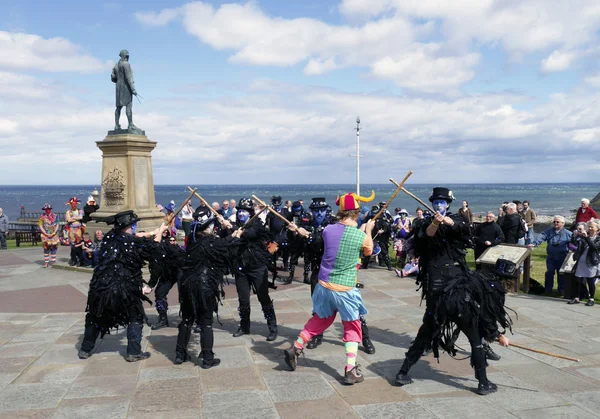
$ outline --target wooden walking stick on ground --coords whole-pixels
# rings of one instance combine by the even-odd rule
[[[402,189],[404,184],[407,180],[412,174],[414,172],[410,171],[408,173],[402,181],[401,184],[397,184],[397,189],[387,202],[373,218],[372,220],[374,221],[382,215],[385,211],[389,205],[397,195],[401,189]]]
[[[525,350],[532,352],[541,354],[557,358],[564,359],[576,362],[579,362],[579,359],[569,357],[552,353],[544,351],[531,348],[517,344],[510,342],[509,347],[511,346]]]
[[[407,190],[403,187],[399,188],[405,193],[414,199],[422,205],[432,213],[432,215],[436,213],[436,211],[432,209],[429,205],[419,198]],[[397,186],[400,186],[394,179],[390,178],[390,182]]]
[[[288,225],[289,226],[294,224],[288,220],[269,206],[264,203],[264,202],[254,195],[252,195],[252,198],[268,209],[271,213],[278,217]],[[309,237],[309,235],[302,235],[305,237]]]

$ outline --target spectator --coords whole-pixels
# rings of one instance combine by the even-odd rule
[[[397,276],[402,278],[407,277],[412,275],[416,275],[419,273],[418,262],[419,258],[414,256],[413,256],[408,263],[404,266],[403,270],[395,269],[393,270],[395,271]]]
[[[189,202],[185,205],[181,211],[181,215],[182,227],[185,233],[185,237],[187,237],[190,233],[191,229],[191,225],[193,221],[193,216],[194,210],[190,202],[188,201]]]
[[[100,254],[100,250],[101,246],[104,236],[103,232],[101,230],[97,230],[95,233],[95,237],[93,242],[92,243],[92,267],[95,267],[98,263],[99,258]]]
[[[411,232],[414,234],[419,231],[420,228],[425,219],[424,214],[424,210],[420,207],[419,206],[416,210],[416,217],[413,219],[411,227]]]
[[[164,222],[168,225],[169,229],[168,230],[171,236],[176,236],[177,230],[181,228],[181,221],[178,216],[174,216],[175,208],[175,204],[173,200],[168,205],[163,208],[166,210],[166,214],[164,217]]]
[[[468,201],[464,200],[462,202],[462,207],[458,210],[458,214],[463,216],[470,226],[474,225],[473,224],[473,216],[472,212],[468,206]]]
[[[506,208],[508,204],[508,201],[505,201],[499,209],[498,211],[498,215],[497,220],[498,224],[502,225],[503,219],[506,214]]]
[[[476,260],[481,256],[488,247],[492,247],[505,241],[505,236],[500,226],[496,222],[496,217],[493,211],[489,211],[486,215],[486,221],[475,228],[474,241],[475,245],[474,254]]]
[[[7,250],[7,244],[6,239],[8,234],[9,226],[9,222],[8,218],[4,213],[3,215],[3,210],[4,209],[0,208],[0,246],[2,250]]]
[[[236,202],[234,199],[231,199],[229,202],[229,208],[231,209],[232,213],[233,214],[237,213]]]
[[[578,304],[581,299],[588,298],[587,306],[594,306],[595,285],[596,277],[600,276],[600,237],[597,233],[600,228],[600,223],[596,220],[591,220],[587,224],[578,222],[573,238],[577,245],[573,258],[577,261],[573,270],[576,282],[576,297],[567,303],[570,304]]]
[[[83,239],[81,243],[82,247],[82,262],[81,266],[89,267],[93,265],[93,242],[91,241],[89,233],[85,232],[83,234]]]
[[[568,252],[568,245],[572,238],[572,233],[564,228],[565,220],[561,215],[556,215],[553,222],[554,226],[544,230],[533,243],[528,246],[530,248],[535,248],[545,241],[548,243],[547,248],[547,255],[546,264],[547,270],[545,276],[545,291],[548,295],[552,292],[554,283],[554,276],[556,271],[558,278],[558,292],[562,295],[564,292],[565,279],[563,274],[558,273]]]
[[[393,217],[393,223],[395,224],[398,219],[400,218],[399,213],[401,210],[401,208],[395,208],[394,213],[395,211],[395,215]]]
[[[211,204],[212,209],[222,216],[224,215],[224,211],[221,208],[218,202],[217,203],[216,201]]]
[[[575,225],[580,222],[584,222],[586,223],[592,219],[598,219],[598,216],[594,209],[590,207],[590,200],[584,197],[581,201],[581,205],[576,214]]]
[[[223,216],[225,219],[229,219],[233,213],[233,211],[229,204],[229,200],[226,199],[222,201],[222,206]]]
[[[408,213],[406,209],[400,209],[402,210],[398,213],[399,217],[393,224],[394,238],[394,248],[396,252],[396,266],[401,267],[405,266],[407,254],[407,249],[405,246],[405,241],[409,235],[411,230],[411,223],[408,217]]]
[[[91,214],[95,212],[99,209],[99,205],[96,202],[94,197],[89,195],[86,204],[83,208],[84,216],[83,214],[82,222],[85,223],[92,221]]]
[[[504,210],[505,214],[502,218],[501,224],[501,228],[504,235],[505,236],[504,243],[513,244],[517,244],[519,239],[518,234],[522,220],[520,216],[517,212],[517,208],[516,204],[512,203],[508,203]]]
[[[517,213],[521,214],[523,210],[523,206],[522,202],[518,200],[513,200],[515,201],[511,201],[517,206]]]
[[[532,243],[535,239],[534,230],[534,226],[536,219],[536,214],[534,210],[530,208],[530,203],[526,199],[523,203],[523,210],[521,214],[528,228],[527,233],[525,237],[525,244],[528,245]]]
[[[287,219],[291,221],[292,219],[292,212],[291,208],[292,204],[292,201],[288,200],[286,201],[285,202],[285,206],[282,210],[281,214]]]

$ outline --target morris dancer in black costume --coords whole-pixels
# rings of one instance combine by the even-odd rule
[[[269,269],[273,275],[273,284],[278,276],[276,263],[279,256],[282,256],[284,270],[288,270],[289,249],[287,225],[279,218],[269,212],[267,216],[267,226],[272,236],[272,240],[277,244],[278,249],[275,253],[271,255],[271,263]],[[280,196],[272,196],[271,201],[272,207],[276,212],[285,217],[289,215],[281,206],[282,200]]]
[[[231,236],[240,238],[240,241],[234,267],[234,271],[239,302],[240,326],[233,336],[237,337],[250,333],[250,297],[251,287],[255,290],[263,311],[269,330],[267,341],[272,341],[276,339],[278,334],[277,322],[273,302],[269,296],[268,274],[267,269],[270,255],[265,244],[271,239],[269,233],[261,220],[260,216],[247,223],[255,211],[262,211],[262,208],[255,207],[251,198],[241,198],[237,206],[235,230]]]
[[[151,326],[151,330],[157,330],[161,328],[169,326],[168,317],[168,305],[167,296],[174,285],[178,282],[181,272],[181,267],[185,259],[185,252],[177,243],[175,237],[170,235],[166,230],[162,235],[160,245],[162,253],[162,258],[156,263],[151,261],[150,266],[151,277],[148,285],[155,290],[155,304],[158,314],[158,322]]]
[[[303,237],[299,236],[297,232],[293,231],[288,231],[290,255],[289,266],[289,277],[283,282],[287,284],[292,283],[294,277],[295,269],[298,264],[298,260],[300,257],[304,257],[304,268],[303,279],[304,283],[309,284],[310,282],[309,276],[311,271],[310,261],[305,255],[305,241]],[[312,220],[311,214],[305,210],[300,201],[294,201],[292,204],[292,223],[298,228],[302,228],[306,229],[310,227]]]
[[[451,191],[445,188],[434,188],[430,199],[436,212],[433,219],[425,221],[415,236],[420,269],[418,280],[423,286],[423,294],[427,304],[423,322],[414,341],[406,354],[404,362],[396,377],[396,383],[401,386],[413,383],[408,371],[420,358],[425,351],[433,350],[435,357],[439,357],[438,346],[455,355],[454,343],[459,331],[464,333],[469,340],[471,347],[471,364],[479,382],[476,392],[482,396],[497,391],[497,386],[487,379],[485,351],[482,341],[482,337],[489,341],[498,340],[502,346],[508,346],[510,342],[498,328],[499,323],[505,330],[511,326],[511,322],[504,308],[505,290],[504,283],[495,276],[481,271],[473,272],[466,266],[464,246],[469,239],[470,231],[469,225],[462,216],[450,214],[447,210],[454,197]]]
[[[105,235],[101,245],[98,265],[95,267],[88,294],[85,328],[82,345],[78,353],[79,358],[84,359],[89,358],[99,335],[103,337],[112,327],[127,326],[127,355],[125,359],[130,362],[140,361],[149,357],[150,353],[141,351],[141,343],[143,323],[146,319],[142,301],[151,302],[145,294],[151,293],[151,288],[144,284],[141,271],[145,261],[156,260],[161,257],[158,243],[163,233],[168,227],[164,224],[152,232],[136,234],[138,216],[130,210],[108,217],[104,222],[115,227]],[[146,238],[154,235],[154,240]]]
[[[181,314],[182,320],[178,327],[179,331],[177,339],[175,364],[181,364],[189,359],[187,348],[194,322],[198,323],[200,330],[201,360],[200,365],[204,370],[220,364],[220,359],[214,357],[213,348],[214,338],[212,326],[213,320],[213,312],[218,314],[218,305],[224,296],[223,285],[223,279],[226,268],[230,262],[232,254],[231,249],[238,240],[231,237],[219,238],[214,235],[214,226],[217,220],[210,210],[206,207],[200,207],[195,211],[188,241],[186,260],[183,269],[180,290]],[[222,221],[223,228],[232,228],[231,224],[227,221]]]

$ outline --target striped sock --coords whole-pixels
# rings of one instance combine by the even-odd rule
[[[358,342],[346,342],[345,345],[345,349],[347,358],[347,362],[346,371],[349,371],[356,366],[356,360],[358,349]]]
[[[44,260],[45,264],[48,264],[49,262],[49,255],[46,253],[44,253]]]
[[[302,350],[305,344],[310,340],[310,336],[303,330],[300,334],[296,341],[294,343],[295,348],[299,350]]]
[[[52,253],[51,256],[51,261],[53,265],[56,261],[56,253]]]

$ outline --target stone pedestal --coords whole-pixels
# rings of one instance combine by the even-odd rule
[[[123,132],[116,133],[110,132],[104,140],[96,142],[103,154],[101,191],[99,204],[101,208],[91,216],[95,220],[109,216],[121,211],[132,210],[142,219],[138,224],[138,231],[148,231],[152,230],[161,224],[164,214],[156,208],[151,157],[151,153],[157,143],[149,140],[145,135]],[[96,223],[100,229],[106,229],[106,224]]]

